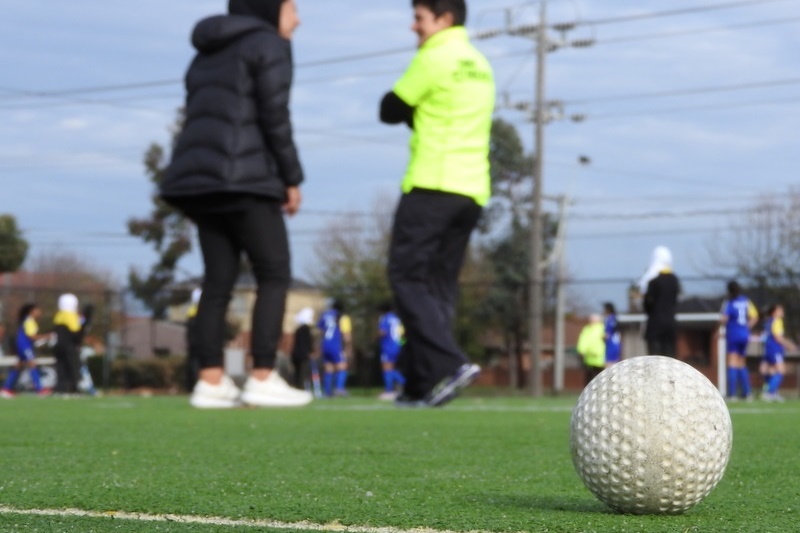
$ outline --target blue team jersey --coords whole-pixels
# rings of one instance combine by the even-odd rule
[[[334,354],[340,354],[343,350],[343,335],[339,323],[339,313],[335,310],[331,309],[322,313],[317,325],[324,335],[321,342],[321,349],[323,353]]]
[[[393,356],[398,355],[402,344],[403,327],[398,317],[392,312],[388,312],[381,316],[379,320],[380,343],[382,355]]]
[[[616,316],[614,315],[609,315],[605,321],[605,336],[606,358],[607,361],[615,361],[619,360],[621,353],[621,336],[618,330]]]
[[[728,343],[738,343],[747,342],[750,332],[749,319],[757,317],[757,311],[747,297],[742,295],[732,300],[727,300],[723,305],[722,314],[725,319],[726,331],[726,339]]]
[[[34,318],[29,317],[19,326],[16,337],[16,341],[17,353],[19,357],[29,359],[33,357],[34,342],[33,337],[38,334],[38,325]]]
[[[783,337],[784,331],[783,320],[778,318],[769,318],[765,324],[765,344],[764,351],[765,355],[768,359],[778,355],[784,355],[785,349],[783,345],[777,339]]]

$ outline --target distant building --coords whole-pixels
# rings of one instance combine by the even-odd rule
[[[121,353],[136,359],[145,359],[155,356],[186,355],[186,329],[183,323],[153,320],[148,317],[128,317],[120,332],[120,344],[119,349]]]

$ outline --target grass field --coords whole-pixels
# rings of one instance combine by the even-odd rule
[[[587,491],[573,469],[568,444],[570,412],[577,398],[543,399],[462,398],[439,410],[400,410],[367,397],[314,402],[310,407],[294,410],[257,410],[209,411],[191,410],[185,397],[119,397],[64,399],[19,396],[16,400],[0,402],[0,531],[40,532],[81,531],[151,531],[194,532],[346,530],[364,533],[390,533],[425,528],[438,531],[658,532],[709,531],[787,532],[800,530],[800,457],[800,402],[736,404],[731,408],[734,427],[734,451],[725,476],[715,490],[700,504],[681,516],[633,516],[614,513]]]

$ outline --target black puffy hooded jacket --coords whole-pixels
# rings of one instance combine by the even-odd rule
[[[251,195],[283,200],[287,186],[295,186],[303,182],[303,175],[292,133],[289,110],[289,95],[293,72],[290,41],[281,38],[273,25],[255,16],[221,15],[204,19],[197,24],[192,35],[192,42],[198,52],[191,64],[185,78],[187,93],[185,123],[174,148],[171,162],[160,184],[161,197],[177,206],[185,206],[192,201],[221,193],[237,193],[230,196]]]

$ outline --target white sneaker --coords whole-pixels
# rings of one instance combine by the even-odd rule
[[[307,405],[312,401],[313,397],[310,392],[290,387],[275,369],[265,381],[249,377],[245,384],[242,399],[244,403],[252,406],[269,407],[291,407]]]
[[[201,380],[197,382],[190,399],[190,405],[196,408],[213,409],[223,409],[236,407],[240,405],[240,390],[226,374],[218,385],[213,385]]]

